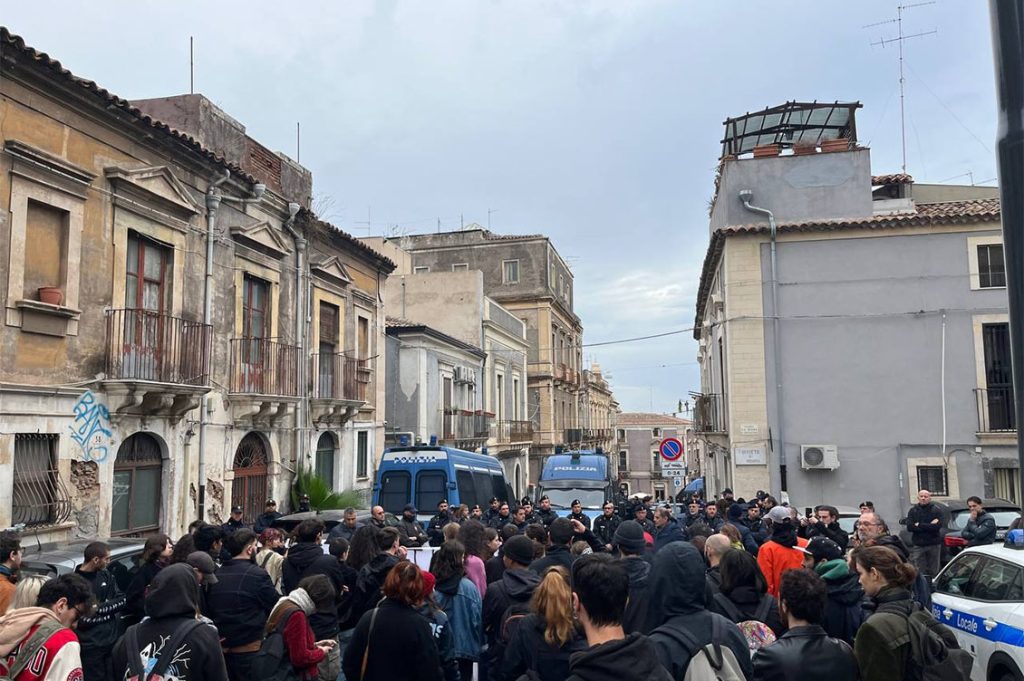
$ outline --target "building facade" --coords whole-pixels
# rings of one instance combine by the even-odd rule
[[[544,456],[553,453],[556,445],[567,444],[581,431],[580,396],[582,385],[582,322],[573,310],[574,283],[571,271],[548,238],[540,235],[500,236],[474,224],[459,232],[407,236],[398,239],[401,248],[410,254],[413,274],[475,270],[482,272],[484,292],[525,324],[529,345],[526,389],[527,393],[526,420],[531,421],[532,438],[526,487],[538,481]]]
[[[928,488],[937,499],[1000,495],[1020,502],[999,205],[994,188],[916,185],[908,175],[871,176],[869,150],[857,145],[852,120],[857,105],[837,105],[838,128],[807,131],[819,145],[745,148],[741,139],[727,135],[727,144],[737,144],[723,159],[711,219],[711,238],[701,278],[694,335],[699,342],[703,394],[696,397],[695,422],[705,444],[707,474],[747,498],[760,488],[784,493],[800,507],[824,503],[855,506],[868,494],[886,518],[902,516],[920,488]],[[770,209],[776,222],[775,239],[766,215],[744,206]],[[729,128],[755,130],[756,123]]]
[[[0,498],[0,526],[23,526],[44,540],[165,532],[177,536],[196,518],[220,523],[231,504],[241,504],[252,519],[270,496],[287,508],[292,470],[309,464],[328,430],[334,446],[335,485],[355,486],[355,464],[347,480],[342,461],[356,459],[352,449],[345,451],[344,427],[361,422],[367,457],[383,434],[375,413],[383,372],[377,371],[375,329],[382,328],[380,295],[391,261],[310,216],[311,175],[306,169],[248,137],[243,128],[199,95],[173,99],[189,119],[167,123],[153,116],[170,99],[130,103],[74,76],[1,28],[4,57],[0,82],[0,114],[5,122],[0,141],[0,258],[6,272],[0,290],[6,313],[0,336]],[[335,328],[325,321],[320,338],[302,322],[306,290],[337,307]],[[309,342],[341,352],[351,348],[355,366],[336,361],[327,369],[310,366]],[[314,375],[326,376],[318,405],[309,399]],[[334,388],[347,370],[353,391]],[[202,138],[204,120],[218,132]]]
[[[595,449],[600,448],[609,454],[613,452],[616,443],[615,428],[619,406],[614,397],[611,386],[603,375],[599,364],[593,362],[590,368],[583,371],[580,399],[581,425],[582,432],[578,438]]]
[[[620,487],[628,495],[638,493],[648,493],[657,501],[672,501],[681,493],[687,482],[687,461],[685,457],[675,464],[665,462],[659,454],[660,443],[666,438],[676,438],[685,443],[687,430],[692,422],[669,415],[650,413],[625,412],[617,414],[615,429],[615,462]]]

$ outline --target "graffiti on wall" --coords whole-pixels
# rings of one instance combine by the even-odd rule
[[[79,397],[73,408],[74,422],[69,427],[71,438],[81,446],[83,460],[101,463],[108,457],[112,446],[112,431],[110,427],[110,416],[108,408],[97,400],[93,392],[88,390]]]

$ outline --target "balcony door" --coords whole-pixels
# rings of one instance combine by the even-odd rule
[[[984,349],[988,412],[990,430],[995,431],[1015,430],[1015,414],[1010,351],[1009,324],[1005,323],[983,325],[982,332]]]
[[[340,396],[338,389],[339,373],[339,359],[337,355],[339,344],[339,307],[322,301],[319,306],[319,345],[318,349],[319,357],[317,381],[319,398],[335,399]]]
[[[169,287],[166,279],[170,261],[170,249],[133,232],[129,232],[127,247],[124,326],[123,331],[122,365],[128,376],[145,380],[159,380],[164,350],[164,328],[169,296]]]
[[[448,375],[444,375],[442,381],[442,421],[443,439],[450,440],[455,437],[453,406],[453,381],[452,377]]]
[[[266,281],[246,274],[243,279],[242,312],[242,337],[247,340],[242,345],[241,365],[243,392],[264,392],[264,381],[269,378],[266,374],[271,364],[270,347],[267,341],[269,326],[269,285]]]

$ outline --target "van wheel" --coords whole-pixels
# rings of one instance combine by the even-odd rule
[[[1019,675],[1011,671],[1006,671],[999,677],[998,677],[997,681],[1022,681]]]

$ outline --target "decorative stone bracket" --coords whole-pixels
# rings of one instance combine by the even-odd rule
[[[107,395],[112,420],[124,415],[162,417],[168,419],[173,426],[188,412],[199,407],[202,395],[210,389],[202,386],[191,386],[143,381],[107,381],[102,385]]]
[[[353,418],[365,403],[361,401],[315,399],[310,401],[310,412],[313,422],[319,427],[333,425],[340,426]]]
[[[272,427],[276,426],[281,419],[292,413],[299,399],[298,397],[256,395],[252,394],[233,394],[227,398],[233,422],[238,426],[265,425]]]

